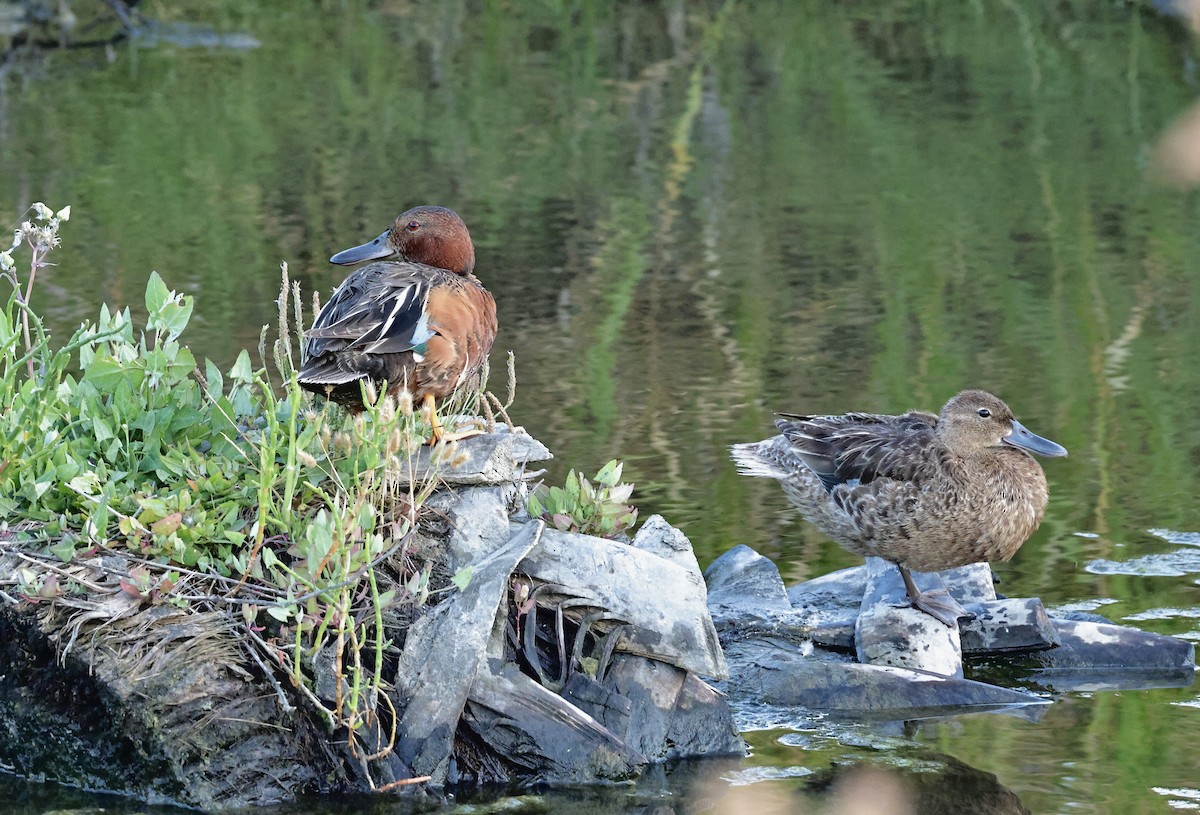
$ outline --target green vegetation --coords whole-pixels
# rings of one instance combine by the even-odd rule
[[[572,470],[568,473],[564,487],[540,485],[528,498],[527,508],[531,516],[544,519],[557,529],[610,538],[623,534],[633,526],[637,516],[637,510],[627,503],[633,491],[633,484],[620,484],[623,464],[613,460],[604,465],[594,478],[594,483]]]
[[[130,566],[121,588],[142,600],[239,611],[252,641],[288,670],[295,686],[335,726],[355,727],[376,708],[388,640],[383,611],[398,604],[422,605],[429,596],[432,561],[408,558],[412,532],[440,464],[454,464],[455,442],[434,447],[424,476],[413,469],[430,427],[406,399],[377,398],[360,416],[348,417],[338,407],[316,412],[294,377],[292,327],[304,324],[298,286],[290,286],[284,268],[278,335],[271,348],[278,384],[243,351],[226,375],[209,361],[202,370],[180,339],[194,308],[192,298],[172,291],[153,273],[146,288],[147,325],[136,331],[129,311],[102,309],[97,324],[83,324],[61,348],[53,349],[38,314],[28,306],[29,295],[69,211],[56,215],[36,204],[34,219],[22,225],[13,247],[26,242],[33,254],[27,279],[21,279],[11,250],[0,256],[4,276],[14,288],[0,319],[0,510],[5,519],[0,534],[30,553],[45,552],[66,563],[102,553],[122,554]],[[17,591],[31,601],[50,600],[80,587],[60,581],[54,570],[30,567],[17,574]],[[337,655],[338,697],[331,706],[311,692],[314,656],[331,645]],[[478,392],[451,399],[447,410],[464,413],[478,403]],[[273,644],[253,632],[271,625]],[[259,354],[267,356],[265,328]],[[177,589],[185,577],[192,589]]]

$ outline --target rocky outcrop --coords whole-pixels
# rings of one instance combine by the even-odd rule
[[[706,586],[686,537],[657,516],[648,520],[631,542],[553,531],[523,512],[527,463],[551,457],[542,445],[524,433],[501,431],[463,440],[453,467],[436,472],[443,486],[427,503],[437,521],[424,531],[423,551],[439,552],[441,574],[469,574],[460,589],[448,586],[413,619],[387,630],[399,649],[373,714],[355,735],[369,750],[348,751],[346,733],[334,731],[305,699],[338,697],[343,681],[330,668],[337,655],[314,656],[312,691],[288,689],[285,673],[264,661],[246,642],[255,635],[238,613],[197,612],[185,603],[151,602],[121,589],[131,564],[117,556],[53,567],[0,541],[0,570],[57,569],[91,590],[85,595],[36,604],[0,603],[0,712],[9,727],[0,737],[0,762],[23,774],[211,810],[272,804],[310,792],[401,788],[427,790],[458,783],[573,784],[634,778],[652,763],[681,757],[745,752],[728,704],[701,677],[725,678],[727,667],[707,605]]]
[[[865,566],[841,570],[786,589],[774,564],[748,547],[738,546],[725,553],[706,569],[710,607],[737,682],[729,685],[730,696],[745,702],[797,706],[813,711],[901,718],[968,710],[1028,708],[1049,703],[1045,696],[964,678],[964,658],[1002,659],[1024,669],[1032,682],[1059,689],[1182,686],[1192,683],[1195,664],[1191,642],[1103,622],[1051,618],[1037,598],[998,599],[990,567],[980,563],[938,574],[913,574],[922,591],[946,588],[973,616],[952,629],[909,605],[897,570],[888,562],[869,557]]]

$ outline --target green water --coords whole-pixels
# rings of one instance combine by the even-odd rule
[[[742,542],[776,559],[789,583],[857,562],[794,518],[776,486],[737,477],[726,446],[768,435],[773,411],[935,409],[961,387],[998,392],[1031,430],[1066,445],[1071,458],[1046,462],[1053,498],[1043,526],[1011,563],[997,566],[1006,594],[1042,597],[1047,605],[1114,599],[1099,611],[1162,632],[1198,638],[1196,575],[1093,574],[1086,565],[1186,550],[1147,530],[1200,531],[1200,220],[1196,194],[1154,184],[1148,170],[1158,134],[1196,99],[1195,42],[1181,23],[1136,3],[931,0],[880,4],[663,2],[234,2],[151,3],[154,16],[257,37],[258,49],[120,45],[24,59],[0,80],[0,223],[16,223],[31,200],[74,208],[57,261],[35,295],[61,336],[106,303],[136,307],[151,269],[198,299],[188,344],[227,367],[273,317],[281,260],[306,289],[327,292],[346,274],[327,255],[378,234],[396,213],[417,203],[444,203],[463,214],[477,242],[478,273],[497,298],[501,324],[494,360],[516,353],[518,386],[512,417],[556,451],[550,478],[622,457],[643,515],[659,511],[689,535],[704,563]],[[812,805],[805,774],[845,760],[907,760],[943,753],[994,777],[1034,812],[1163,813],[1200,787],[1200,761],[1192,745],[1200,717],[1196,689],[1061,695],[1040,722],[982,715],[906,730],[894,750],[867,750],[775,730],[750,734],[754,756],[711,777],[782,774],[783,780],[676,790],[681,810],[714,811]],[[625,811],[656,798],[653,783],[603,799],[592,811]]]

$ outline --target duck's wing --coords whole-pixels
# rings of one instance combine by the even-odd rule
[[[344,281],[321,310],[312,328],[306,332],[308,357],[313,358],[332,352],[347,351],[356,354],[391,354],[412,351],[419,355],[434,332],[430,329],[427,308],[430,291],[435,282],[431,267],[406,263],[377,263],[363,267]]]
[[[931,459],[938,457],[941,446],[933,432],[939,417],[931,413],[913,411],[899,416],[859,413],[825,416],[782,414],[775,424],[791,446],[796,456],[831,490],[841,484],[867,484],[879,478],[887,478],[899,481],[913,481],[930,468]]]

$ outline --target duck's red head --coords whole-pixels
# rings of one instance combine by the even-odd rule
[[[398,259],[432,266],[465,275],[473,271],[475,259],[472,240],[465,224],[459,215],[452,210],[438,206],[421,206],[409,210],[398,216],[391,227],[371,242],[339,252],[329,259],[334,264],[348,265],[368,260],[385,259]]]

